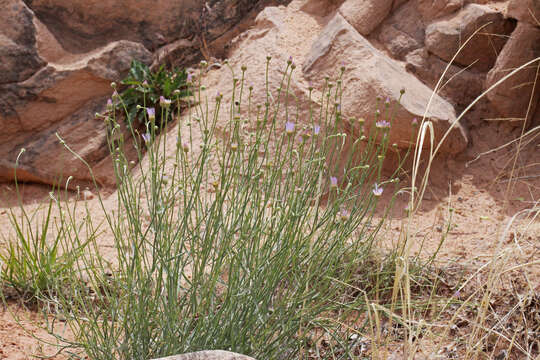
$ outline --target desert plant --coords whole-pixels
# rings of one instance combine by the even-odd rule
[[[147,148],[148,166],[139,161],[138,177],[129,172],[121,135],[115,134],[116,122],[114,116],[106,118],[114,144],[111,148],[118,186],[118,207],[114,214],[104,212],[114,237],[118,264],[109,281],[114,287],[103,286],[103,270],[97,266],[92,253],[82,258],[92,283],[102,290],[89,297],[79,290],[58,298],[58,309],[69,309],[64,315],[76,335],[76,344],[92,359],[146,358],[204,349],[228,349],[262,358],[308,357],[313,351],[321,358],[352,357],[357,344],[348,338],[360,329],[346,324],[360,320],[368,298],[388,299],[392,283],[392,254],[385,256],[376,251],[377,233],[385,219],[375,221],[374,212],[383,190],[390,194],[398,187],[396,178],[383,178],[380,171],[388,144],[389,119],[361,139],[354,140],[346,153],[341,108],[335,105],[341,94],[341,80],[336,87],[325,86],[319,117],[313,107],[311,117],[303,129],[295,115],[289,87],[294,65],[289,61],[273,104],[253,106],[250,89],[244,89],[245,71],[233,83],[228,135],[220,138],[216,132],[218,114],[224,107],[222,95],[218,93],[212,106],[202,101],[202,87],[198,87],[199,105],[188,109],[188,120],[178,126],[175,156],[166,156],[165,145],[170,135],[165,131],[159,136],[148,134],[141,145]],[[344,158],[345,170],[330,160],[337,155]],[[201,144],[193,142],[195,135],[201,138]]]
[[[151,107],[155,109],[159,120],[167,121],[171,120],[171,115],[178,111],[182,103],[181,100],[193,94],[189,88],[190,77],[184,69],[177,69],[167,70],[164,65],[160,66],[156,71],[152,71],[147,65],[137,60],[133,60],[127,77],[120,83],[127,88],[121,89],[122,97],[122,102],[116,102],[117,93],[114,94],[112,99],[116,106],[115,107],[125,111],[130,121],[137,121],[141,124],[145,124],[148,118],[141,107]],[[170,111],[168,116],[160,116],[164,110],[163,101],[167,102],[172,100]]]

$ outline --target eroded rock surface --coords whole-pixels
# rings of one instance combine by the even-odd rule
[[[334,71],[335,65],[343,62],[347,68],[343,80],[345,84],[343,96],[343,108],[347,115],[366,118],[369,124],[373,125],[375,112],[379,110],[384,114],[384,110],[375,98],[388,99],[396,109],[390,132],[390,142],[404,148],[410,145],[415,129],[411,124],[415,117],[421,119],[424,114],[433,121],[437,137],[441,137],[455,120],[455,110],[448,102],[436,95],[432,95],[432,91],[411,74],[407,73],[402,66],[376,49],[363,37],[339,14],[328,24],[314,44],[303,69],[305,75],[314,80],[320,80]],[[443,146],[444,151],[457,154],[467,146],[467,138],[463,129],[458,123]],[[399,105],[396,105],[400,97],[401,88],[406,91]]]
[[[122,79],[132,58],[157,65],[164,61],[179,65],[191,65],[202,56],[226,56],[236,71],[244,64],[248,67],[248,76],[254,87],[252,102],[263,104],[267,101],[265,87],[266,55],[272,56],[269,84],[273,90],[280,85],[282,67],[291,55],[297,65],[288,91],[300,102],[299,119],[307,117],[310,106],[319,104],[324,76],[334,77],[343,62],[346,69],[343,110],[346,117],[364,117],[369,125],[373,125],[378,96],[396,104],[402,87],[406,90],[390,133],[391,141],[405,147],[414,132],[410,125],[412,118],[426,115],[434,122],[437,138],[449,128],[456,118],[455,108],[461,110],[485,89],[513,69],[538,55],[537,0],[365,0],[237,0],[181,1],[161,0],[156,4],[143,4],[135,0],[88,2],[80,0],[7,0],[5,10],[0,16],[0,126],[0,180],[12,180],[15,157],[23,147],[27,150],[20,159],[20,179],[54,184],[60,170],[65,177],[72,175],[82,183],[89,181],[88,174],[75,163],[76,159],[64,154],[55,134],[59,133],[70,146],[73,142],[93,168],[102,168],[107,155],[102,126],[94,120],[94,112],[103,110],[105,101],[112,91],[108,83]],[[523,118],[529,103],[531,88],[536,73],[532,67],[517,74],[489,95],[490,107],[502,117]],[[442,150],[456,154],[466,147],[465,124],[456,124]],[[459,46],[476,30],[488,22],[492,22],[472,39],[448,70],[438,95],[430,95]],[[224,66],[215,77],[214,90],[227,91],[233,77]],[[528,114],[534,114],[538,96],[535,92]],[[310,80],[315,88],[311,102],[308,89]],[[351,125],[345,128],[354,137],[359,135]],[[45,154],[60,161],[46,161]],[[267,7],[269,3],[286,5]],[[110,182],[103,176],[99,182]],[[225,116],[222,128],[227,129]],[[224,101],[231,96],[225,92]]]
[[[509,118],[514,126],[522,126],[524,120],[531,118],[534,114],[540,98],[540,79],[537,75],[538,61],[520,71],[499,85],[487,95],[493,105],[503,117]],[[525,22],[520,22],[501,52],[494,67],[488,74],[486,82],[487,89],[515,69],[536,58],[540,57],[540,27],[536,27]],[[535,79],[536,77],[536,86],[533,93]]]
[[[463,66],[470,66],[481,71],[489,71],[495,63],[498,55],[505,43],[508,36],[514,28],[513,22],[505,19],[501,13],[486,5],[470,4],[450,18],[432,23],[426,27],[426,46],[429,51],[446,61],[451,61],[462,45],[467,43],[454,61]],[[481,30],[473,36],[476,30]],[[473,37],[466,43],[471,36]]]

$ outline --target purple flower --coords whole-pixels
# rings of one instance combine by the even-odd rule
[[[150,133],[145,133],[141,135],[143,136],[142,137],[145,143],[151,142],[150,141],[151,137]]]
[[[339,215],[342,221],[345,221],[349,219],[350,215],[350,211],[349,211],[346,209],[341,209],[339,213]]]
[[[186,82],[189,83],[193,82],[192,81],[193,76],[190,72],[187,76]]]
[[[314,128],[314,135],[317,136],[318,136],[320,132],[320,128],[321,129],[319,125],[315,125]]]
[[[416,127],[417,125],[418,127],[418,120],[415,116],[412,120],[411,124]]]
[[[106,106],[108,111],[112,111],[113,109],[113,103],[111,99],[110,98],[107,100],[107,104]]]
[[[391,125],[388,121],[384,120],[379,120],[381,121],[377,121],[375,125],[376,125],[377,128],[385,129],[389,129],[391,126]]]
[[[383,188],[381,187],[376,183],[375,182],[374,187],[372,191],[374,195],[378,197],[382,195],[383,191]]]
[[[183,151],[186,153],[190,152],[189,151],[189,144],[185,142],[182,145]]]
[[[152,120],[153,119],[155,119],[155,108],[148,108],[146,109],[148,117],[148,118]]]
[[[292,122],[288,121],[285,125],[286,134],[291,135],[295,132],[295,124]]]
[[[149,87],[149,85],[147,81],[148,80],[144,80],[144,82],[142,84],[143,87]]]
[[[289,56],[288,60],[287,61],[287,62],[289,65],[292,64],[293,60],[292,56]]]
[[[167,108],[169,108],[171,104],[171,100],[167,99],[163,96],[160,96],[160,106]]]
[[[330,177],[330,187],[333,188],[337,188],[338,181],[337,177]]]
[[[385,101],[385,105],[388,107],[390,104],[390,99],[387,97]]]

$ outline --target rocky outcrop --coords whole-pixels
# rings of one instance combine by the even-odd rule
[[[393,0],[365,0],[361,1],[353,0],[346,0],[339,9],[339,13],[362,35],[369,35],[386,17],[392,8]]]
[[[180,1],[165,0],[158,4],[131,0],[91,2],[79,0],[7,0],[4,10],[0,15],[0,125],[3,130],[0,136],[0,181],[13,180],[15,173],[16,160],[21,148],[25,150],[18,163],[17,178],[22,181],[31,181],[52,184],[63,181],[72,175],[71,186],[91,184],[90,173],[79,159],[69,153],[59,141],[57,134],[92,166],[101,184],[114,184],[113,171],[99,172],[108,156],[104,123],[95,120],[95,113],[104,111],[107,98],[113,93],[109,83],[123,79],[133,58],[148,64],[174,56],[177,63],[194,61],[211,46],[217,46],[234,34],[235,25],[248,21],[250,12],[262,7],[271,0],[240,0],[232,1],[214,0],[203,3],[194,0]],[[156,55],[151,52],[159,47]],[[171,53],[173,49],[182,55]]]
[[[21,1],[15,0],[5,0],[8,2],[3,5],[2,13],[0,16],[1,23],[0,28],[0,85],[3,84],[24,81],[45,65],[45,61],[38,54],[36,42],[36,31],[33,22],[34,17],[31,11]]]
[[[7,130],[0,135],[0,154],[4,154],[0,160],[0,181],[13,179],[17,156],[23,147],[26,151],[19,160],[17,178],[23,181],[32,181],[52,184],[70,176],[74,177],[72,185],[82,184],[87,185],[91,183],[90,175],[84,164],[67,151],[56,136],[57,132],[66,142],[93,166],[107,157],[106,132],[103,121],[95,122],[95,112],[104,112],[106,100],[112,90],[109,83],[122,77],[130,67],[131,59],[137,59],[149,63],[152,55],[140,44],[127,41],[118,41],[78,58],[76,62],[67,65],[50,63],[27,80],[14,84],[0,85],[0,102],[10,106],[0,107],[0,126]],[[108,178],[102,179],[102,183],[112,183],[115,175],[111,173]]]
[[[521,22],[525,22],[530,24],[536,26],[540,27],[540,1],[536,0],[510,0],[507,9],[507,16],[516,19]]]
[[[172,356],[167,357],[153,360],[254,360],[253,358],[243,355],[226,351],[218,350],[213,350],[209,351],[203,351]]]
[[[0,180],[12,180],[14,163],[20,148],[27,149],[20,159],[20,179],[53,183],[60,172],[66,177],[73,175],[84,184],[90,177],[76,162],[76,158],[65,155],[56,137],[57,132],[98,170],[106,161],[104,125],[94,120],[94,112],[103,110],[105,101],[112,91],[108,84],[123,77],[133,58],[157,66],[163,62],[183,66],[192,64],[203,55],[210,59],[212,55],[228,56],[231,66],[247,65],[249,79],[253,83],[252,102],[264,104],[267,100],[265,87],[266,55],[272,56],[269,85],[273,90],[280,85],[281,67],[291,55],[298,68],[293,74],[289,91],[300,102],[299,119],[309,116],[309,106],[319,104],[321,98],[309,98],[308,83],[313,82],[316,96],[326,75],[333,77],[342,62],[345,67],[343,109],[345,117],[365,117],[368,127],[373,125],[378,96],[394,105],[399,99],[401,87],[406,89],[390,132],[391,141],[406,147],[414,132],[410,125],[413,118],[421,118],[424,114],[434,122],[437,139],[447,130],[455,119],[454,105],[460,111],[486,88],[499,80],[512,69],[538,56],[537,2],[533,0],[509,0],[502,2],[483,0],[259,0],[160,1],[159,6],[134,0],[91,2],[80,0],[6,0],[8,5],[0,15],[0,116]],[[536,73],[532,67],[514,76],[489,94],[492,109],[496,109],[502,117],[524,119]],[[464,126],[456,124],[442,149],[449,153],[457,153],[468,145]],[[448,70],[436,95],[430,95],[460,45],[479,28],[488,23],[486,27],[473,37]],[[227,89],[233,77],[224,67],[215,80],[215,90]],[[528,112],[533,115],[538,96],[535,92]],[[345,128],[353,137],[358,135],[350,124]],[[45,152],[60,162],[46,161]],[[289,6],[267,7],[271,3]],[[87,134],[88,138],[80,138],[77,134]],[[104,177],[100,181],[111,182]]]
[[[425,38],[425,24],[417,7],[414,2],[408,2],[395,10],[382,24],[378,33],[378,40],[384,45],[394,58],[399,59],[404,59],[405,55],[414,50],[423,47]]]
[[[537,75],[538,61],[532,65],[520,71],[500,84],[487,95],[493,105],[503,117],[507,118],[517,126],[522,126],[524,121],[530,119],[534,114],[540,98],[540,79]],[[494,67],[488,74],[486,82],[487,89],[515,69],[536,58],[540,57],[540,28],[524,22],[520,22],[501,52]]]
[[[514,28],[513,22],[505,19],[501,13],[486,5],[470,4],[448,19],[434,22],[426,27],[426,46],[429,51],[444,60],[449,62],[467,40],[472,36],[454,61],[463,66],[468,66],[481,71],[489,71],[495,63],[498,55],[505,43],[508,36]],[[480,31],[473,36],[476,30],[482,27]]]
[[[346,70],[343,79],[345,85],[343,95],[343,110],[346,115],[365,118],[368,122],[368,126],[372,126],[377,109],[384,113],[384,109],[377,103],[376,98],[388,99],[390,106],[395,107],[395,114],[391,119],[390,142],[404,148],[408,147],[416,129],[411,125],[414,118],[422,118],[424,114],[434,123],[436,137],[440,138],[455,120],[455,112],[453,106],[435,94],[432,98],[432,90],[406,71],[396,62],[392,60],[376,49],[363,37],[340,15],[336,15],[321,33],[315,42],[302,70],[310,80],[319,81],[333,72],[336,64],[344,63]],[[467,146],[467,138],[463,128],[457,124],[443,146],[443,151],[450,153],[459,153]],[[406,93],[398,104],[401,89],[405,89]]]

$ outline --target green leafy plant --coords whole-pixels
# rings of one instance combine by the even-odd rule
[[[169,71],[162,65],[158,70],[154,72],[145,64],[133,59],[128,76],[120,83],[128,88],[122,91],[122,101],[117,103],[116,107],[124,108],[130,121],[138,120],[141,125],[145,123],[147,118],[143,106],[155,108],[157,118],[163,121],[169,121],[174,113],[178,111],[183,102],[178,101],[192,95],[192,93],[189,88],[189,81],[190,77],[184,69],[174,69]],[[169,109],[168,116],[159,116],[159,114],[165,113],[165,110],[160,102],[160,98],[167,100],[172,100]]]

